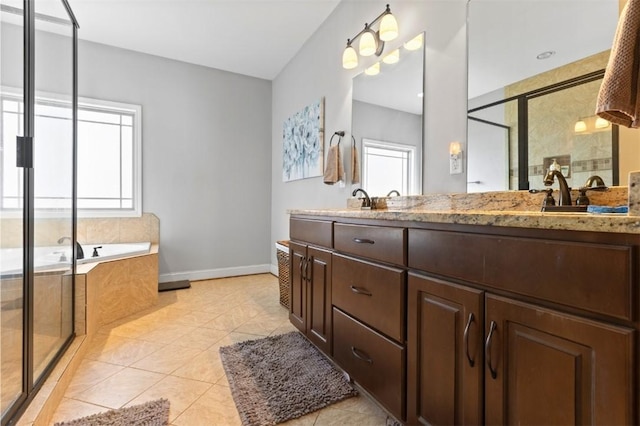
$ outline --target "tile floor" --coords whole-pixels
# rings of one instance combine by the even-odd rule
[[[279,288],[277,278],[268,274],[193,282],[192,288],[160,293],[158,306],[103,327],[93,340],[86,356],[72,380],[53,418],[54,423],[163,397],[171,400],[170,423],[175,426],[220,425],[241,425],[240,420],[233,401],[219,355],[219,347],[242,341],[296,330],[288,321],[287,310],[279,304]],[[287,423],[289,425],[386,425],[386,414],[366,396],[357,396]]]

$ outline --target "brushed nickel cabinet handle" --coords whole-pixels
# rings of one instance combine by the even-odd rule
[[[353,240],[355,243],[364,244],[374,244],[375,242],[374,240],[357,238],[353,238]]]
[[[357,358],[370,364],[372,364],[372,359],[363,351],[358,349],[353,346],[351,346],[351,351],[353,355]]]
[[[372,296],[372,293],[365,289],[351,285],[350,287],[352,292],[358,294],[369,296]]]
[[[494,369],[492,365],[491,352],[491,346],[492,342],[493,334],[497,327],[496,321],[491,321],[490,325],[490,329],[485,343],[485,356],[487,365],[490,371],[491,377],[496,380],[497,376],[497,370]]]
[[[469,334],[470,328],[472,323],[475,322],[474,314],[470,312],[467,323],[464,330],[464,340],[465,350],[466,356],[470,366],[474,367],[475,362],[474,358],[471,357],[469,351]]]

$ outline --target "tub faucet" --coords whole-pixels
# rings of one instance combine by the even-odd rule
[[[77,260],[84,259],[84,253],[82,248],[80,244],[76,241],[76,258]],[[62,237],[57,240],[58,244],[62,244],[66,239],[70,241],[73,240],[69,237]]]
[[[361,191],[364,196],[364,198],[362,198],[362,203],[361,208],[371,208],[371,200],[369,196],[366,191],[361,188],[358,188],[353,191],[352,196],[357,196],[357,193]]]
[[[566,180],[560,171],[556,170],[549,170],[544,178],[543,182],[545,186],[551,186],[554,181],[554,177],[556,177],[558,181],[560,192],[559,200],[557,205],[566,206],[571,205],[571,200],[570,189],[567,184]]]

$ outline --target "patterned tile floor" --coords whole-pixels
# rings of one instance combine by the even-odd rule
[[[160,293],[159,304],[153,308],[103,327],[93,340],[86,356],[72,380],[53,418],[53,422],[74,419],[110,409],[133,405],[163,397],[171,400],[170,423],[175,426],[220,425],[241,425],[240,420],[233,401],[219,355],[219,347],[242,341],[296,330],[288,321],[287,310],[279,304],[279,288],[277,278],[269,274],[193,282],[192,288]],[[357,396],[285,424],[294,425],[386,425],[386,414],[366,396]]]

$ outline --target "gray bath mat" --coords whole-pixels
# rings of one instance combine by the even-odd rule
[[[226,372],[233,398],[244,426],[260,426],[273,425],[297,418],[347,398],[357,395],[357,391],[351,386],[343,374],[306,339],[298,331],[239,343],[220,348],[221,359]]]
[[[165,426],[169,425],[169,413],[170,405],[168,399],[159,399],[142,404],[118,409],[96,414],[73,420],[55,423],[55,426]]]

